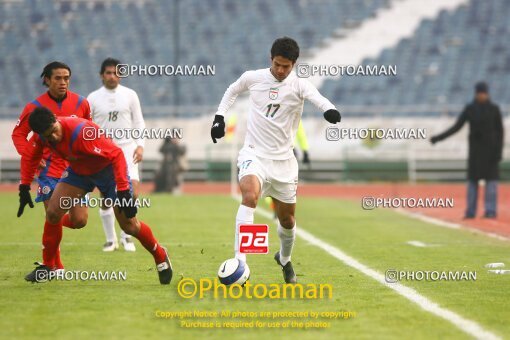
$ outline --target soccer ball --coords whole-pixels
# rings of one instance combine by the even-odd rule
[[[250,276],[250,270],[246,262],[240,260],[236,258],[232,258],[223,262],[220,266],[218,270],[218,277],[221,283],[225,285],[238,284],[243,286]]]

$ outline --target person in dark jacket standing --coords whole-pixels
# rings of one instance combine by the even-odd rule
[[[478,192],[478,183],[480,179],[486,180],[485,193],[485,218],[496,218],[497,214],[497,181],[499,177],[499,164],[502,158],[503,142],[503,137],[504,133],[503,129],[502,118],[499,107],[490,101],[488,85],[484,82],[478,82],[475,87],[475,98],[473,102],[467,105],[453,126],[444,132],[431,138],[431,143],[434,144],[454,134],[460,130],[466,122],[469,122],[470,131],[469,138],[468,181],[468,188],[467,209],[465,214],[465,218],[474,218],[476,215]]]

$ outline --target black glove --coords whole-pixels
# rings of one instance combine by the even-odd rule
[[[324,117],[329,123],[334,124],[335,124],[341,121],[341,117],[340,113],[337,110],[331,109],[324,112]]]
[[[121,212],[123,211],[125,216],[128,218],[132,218],[136,216],[137,212],[137,208],[135,204],[135,201],[130,191],[131,190],[123,190],[121,191],[117,191],[117,195],[119,206],[119,211]]]
[[[215,115],[214,121],[212,126],[211,129],[211,137],[214,143],[217,143],[216,139],[219,139],[225,136],[225,126],[224,117],[220,115]]]
[[[23,184],[19,184],[19,201],[20,203],[19,208],[17,213],[17,217],[19,217],[23,214],[25,206],[28,204],[30,208],[34,208],[34,206],[29,190],[30,192],[30,185]]]
[[[307,151],[303,151],[303,160],[302,160],[304,164],[309,164],[311,163],[309,157],[309,155]]]
[[[432,136],[430,140],[431,144],[433,144],[433,145],[439,141],[441,140],[436,136]]]

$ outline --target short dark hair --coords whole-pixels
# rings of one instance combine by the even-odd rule
[[[51,78],[52,72],[53,70],[58,69],[67,69],[69,72],[70,77],[71,75],[71,68],[66,64],[62,62],[57,61],[53,61],[45,66],[40,76],[43,79],[42,84],[47,87],[49,86],[45,83],[45,78]]]
[[[295,63],[299,56],[299,47],[296,41],[294,39],[284,36],[286,37],[279,38],[275,40],[271,48],[271,59],[277,56],[280,56],[290,60]]]
[[[105,71],[107,67],[113,66],[114,67],[118,67],[116,66],[122,63],[117,59],[111,58],[107,58],[102,62],[100,72],[101,76]]]
[[[489,91],[489,87],[487,83],[483,81],[482,81],[475,83],[475,93],[488,93]]]
[[[35,133],[40,134],[44,133],[47,130],[56,122],[56,116],[48,109],[44,107],[36,107],[32,112],[29,117],[29,126]]]

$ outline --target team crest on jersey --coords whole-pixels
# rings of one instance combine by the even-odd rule
[[[101,149],[97,147],[94,147],[94,152],[99,153],[101,153]]]
[[[277,88],[270,88],[269,93],[269,98],[272,100],[274,100],[278,98],[278,93],[279,89]]]
[[[61,176],[61,178],[67,178],[68,176],[68,171],[64,171]]]
[[[45,194],[49,194],[51,190],[49,186],[44,186],[42,189],[42,193]]]
[[[16,126],[19,126],[20,124],[20,119],[18,119],[16,123]]]

